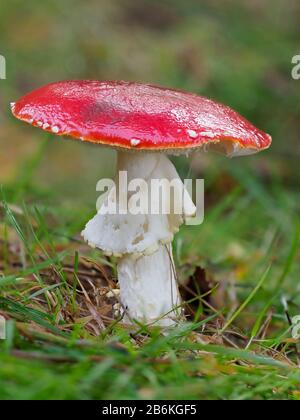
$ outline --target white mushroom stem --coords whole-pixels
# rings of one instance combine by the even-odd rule
[[[93,246],[100,248],[108,255],[114,255],[119,258],[118,265],[118,277],[120,288],[120,297],[126,321],[136,321],[144,323],[156,323],[165,326],[171,325],[179,319],[181,312],[178,308],[180,301],[172,253],[172,242],[174,234],[178,231],[185,217],[191,217],[196,213],[196,209],[175,168],[171,162],[164,154],[140,152],[134,153],[124,153],[118,152],[116,186],[111,189],[98,213],[87,225],[83,233],[84,238]],[[137,188],[138,192],[133,192],[130,187],[131,182],[135,183],[138,179],[143,181],[143,188]],[[154,180],[161,183],[159,189],[154,192],[153,185]],[[136,212],[137,202],[143,210]],[[117,213],[112,215],[111,209],[115,207]],[[124,201],[128,211],[124,213]],[[126,183],[124,183],[124,174],[126,174]],[[169,189],[170,181],[173,187]]]
[[[169,326],[177,322],[180,318],[181,313],[180,304],[181,301],[175,276],[175,269],[172,256],[172,249],[171,245],[160,245],[159,249],[153,254],[149,256],[142,256],[136,259],[131,256],[126,256],[120,259],[118,266],[118,274],[120,289],[120,295],[126,322],[131,322],[135,320],[148,324],[155,323],[164,326]]]

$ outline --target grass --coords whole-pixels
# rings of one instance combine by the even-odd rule
[[[18,184],[2,190],[2,207],[0,269],[0,314],[7,319],[7,339],[0,342],[0,399],[259,399],[300,399],[300,387],[299,356],[296,341],[292,339],[288,318],[300,313],[298,290],[295,286],[299,267],[299,225],[290,201],[281,199],[284,192],[275,185],[267,190],[255,174],[248,178],[249,168],[238,165],[234,170],[221,158],[213,157],[224,165],[222,177],[211,174],[207,188],[208,206],[205,223],[198,227],[184,227],[178,236],[174,247],[180,279],[185,281],[182,293],[186,300],[185,304],[188,322],[175,328],[167,335],[162,335],[159,328],[151,326],[125,327],[115,313],[116,297],[107,297],[108,291],[117,289],[114,260],[104,258],[100,252],[89,249],[73,231],[72,224],[66,224],[63,208],[61,218],[54,218],[50,207],[46,210],[35,206],[39,201],[39,191],[34,191],[34,182],[28,176],[26,182],[35,198],[34,203],[17,207],[15,193],[24,202],[27,190],[20,189]],[[218,184],[227,176],[230,187]],[[210,193],[219,188],[217,201]],[[31,162],[37,166],[36,154]],[[282,305],[283,297],[287,303],[287,308]],[[74,220],[74,230],[79,222]],[[274,207],[274,201],[282,205]]]

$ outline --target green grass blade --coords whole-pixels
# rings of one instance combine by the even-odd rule
[[[268,275],[270,271],[271,266],[269,266],[261,278],[257,285],[253,290],[245,301],[228,321],[224,326],[221,331],[221,333],[224,333],[227,329],[235,320],[241,313],[249,304],[260,289],[263,285],[268,277]]]

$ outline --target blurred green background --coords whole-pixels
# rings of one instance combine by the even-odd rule
[[[294,229],[293,221],[299,211],[299,168],[300,82],[291,79],[292,57],[300,52],[300,2],[295,0],[255,0],[247,1],[229,0],[221,2],[216,0],[190,1],[168,0],[91,0],[87,2],[76,0],[46,0],[42,2],[12,0],[0,3],[0,53],[7,59],[7,80],[0,80],[0,183],[4,184],[7,197],[11,202],[32,204],[44,207],[55,216],[54,227],[62,230],[69,226],[71,235],[78,233],[90,215],[94,214],[96,194],[95,185],[100,177],[113,175],[115,156],[114,151],[56,138],[14,120],[9,111],[9,103],[31,90],[50,82],[66,79],[119,79],[140,81],[188,90],[214,98],[231,106],[273,137],[273,144],[270,150],[257,156],[232,160],[212,154],[203,154],[195,158],[192,164],[193,175],[205,177],[207,192],[207,212],[226,197],[237,185],[242,187],[241,198],[230,205],[235,208],[239,224],[233,223],[228,228],[228,236],[219,239],[208,224],[200,232],[209,236],[206,242],[198,242],[197,254],[212,256],[223,254],[224,239],[230,246],[237,241],[254,249],[263,244],[275,225],[281,228],[287,248]],[[185,158],[176,159],[182,177],[189,172],[189,163]],[[285,252],[278,241],[278,252]]]

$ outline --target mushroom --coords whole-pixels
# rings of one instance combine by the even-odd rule
[[[174,192],[175,198],[167,214],[146,212],[142,214],[132,214],[129,210],[125,215],[120,210],[121,204],[119,199],[120,187],[113,187],[107,194],[102,206],[92,220],[88,222],[82,234],[84,238],[91,246],[99,248],[107,255],[114,255],[118,260],[118,276],[121,302],[126,320],[170,326],[182,318],[181,303],[172,253],[172,240],[185,218],[195,216],[196,209],[167,154],[186,154],[198,150],[217,149],[223,151],[230,157],[252,154],[268,148],[272,137],[253,126],[250,122],[228,107],[209,99],[189,93],[149,85],[119,81],[65,81],[51,84],[29,93],[11,106],[13,115],[23,121],[60,136],[69,136],[84,141],[115,148],[118,154],[117,163],[116,185],[120,185],[120,174],[127,172],[128,182],[138,178],[144,180],[147,187],[155,179],[177,180],[182,187]],[[174,205],[181,198],[182,213],[175,212]],[[118,210],[115,215],[105,211],[113,203]],[[128,204],[131,196],[128,192]],[[145,195],[150,191],[140,193]]]

